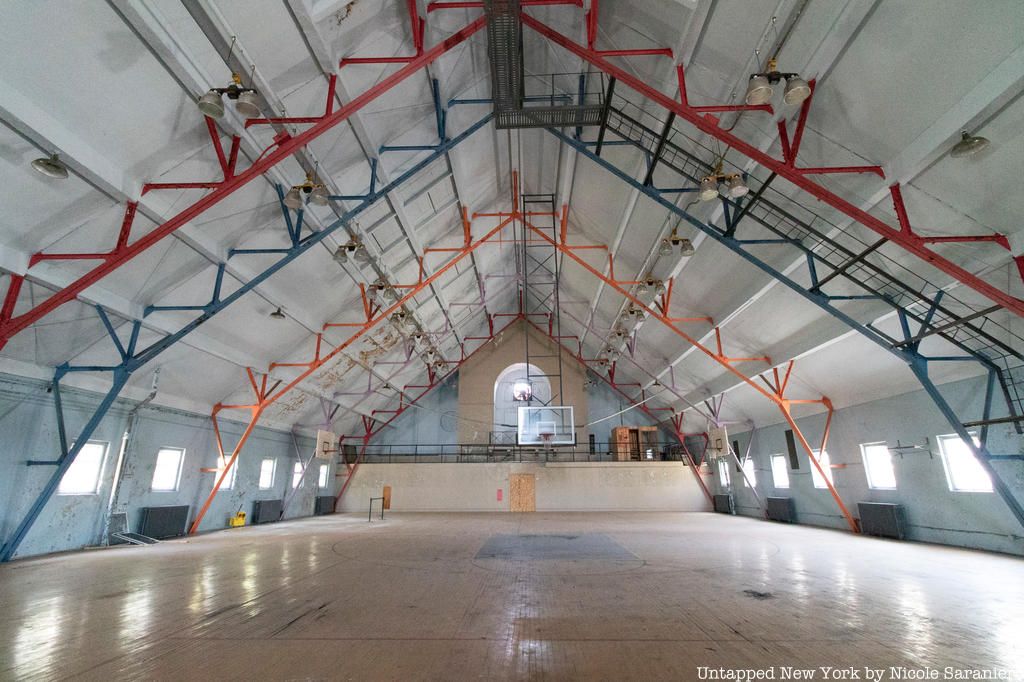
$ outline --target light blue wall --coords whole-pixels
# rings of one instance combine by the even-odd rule
[[[836,410],[827,449],[833,463],[846,466],[833,469],[835,487],[855,518],[859,501],[900,503],[904,506],[910,539],[1024,554],[1024,532],[997,493],[950,492],[936,438],[953,431],[924,392],[918,391]],[[785,423],[757,429],[751,453],[755,461],[758,494],[794,498],[799,523],[846,529],[846,524],[828,490],[813,487],[807,455],[798,447],[800,470],[789,470],[790,490],[774,489],[770,467],[770,455],[787,453],[785,432],[788,427]],[[903,445],[923,445],[927,439],[932,455],[925,451],[893,452],[897,490],[873,490],[868,487],[860,448],[860,444],[884,441],[894,447],[898,439]],[[960,414],[980,415],[985,386],[979,378],[943,385],[940,390]],[[1020,452],[1020,441],[1012,426],[1002,425],[990,429],[989,443],[992,453],[1011,454]],[[738,514],[760,516],[754,497],[734,467],[730,470]],[[1024,463],[1017,461],[995,461],[994,466],[1001,471],[1020,500],[1024,500]],[[826,416],[820,415],[796,420],[813,445],[820,440]],[[741,457],[750,439],[749,432],[729,436],[739,441]],[[718,492],[723,492],[716,472],[714,478]]]
[[[411,450],[400,446],[413,444],[436,445],[455,445],[458,441],[458,372],[455,372],[401,415],[372,440],[373,452],[386,454],[390,449],[396,454],[412,454]]]
[[[588,370],[587,377],[589,384],[586,388],[589,413],[585,421],[591,422],[624,410],[630,407],[630,403],[621,394],[614,390],[603,380]],[[655,420],[650,417],[639,407],[614,417],[592,425],[589,431],[594,434],[599,451],[606,451],[611,440],[612,428],[619,426],[655,426]],[[659,433],[659,440],[664,443],[676,444],[677,440],[663,428]]]
[[[149,406],[138,413],[125,458],[124,472],[115,511],[127,511],[130,525],[137,527],[142,506],[190,504],[193,517],[212,488],[214,473],[202,473],[199,468],[216,466],[216,448],[209,417]],[[59,451],[54,405],[45,383],[0,374],[0,534],[5,540],[19,523],[52,472],[49,466],[26,466],[26,460],[53,460]],[[78,548],[100,543],[117,460],[132,403],[120,400],[100,425],[92,439],[109,444],[97,495],[54,495],[22,544],[16,557]],[[257,427],[239,459],[238,477],[233,490],[219,492],[200,528],[204,531],[226,527],[228,517],[240,508],[251,515],[253,500],[283,498],[290,483],[292,467],[297,456],[290,434]],[[157,451],[163,446],[186,449],[179,490],[168,494],[149,491]],[[315,495],[336,493],[333,462],[327,490],[317,491],[317,459],[302,484],[286,511],[286,518],[311,515]],[[99,400],[98,394],[64,389],[63,396],[69,437],[73,439]],[[265,492],[257,489],[259,465],[264,456],[278,459],[275,487]],[[222,429],[225,446],[231,448],[244,428],[241,423],[223,422]],[[297,439],[304,461],[315,446],[310,438]]]

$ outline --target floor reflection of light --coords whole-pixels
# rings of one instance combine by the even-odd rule
[[[128,594],[122,597],[120,612],[120,637],[122,641],[138,639],[148,634],[152,619],[152,588],[149,581],[139,581]]]
[[[837,603],[843,607],[844,625],[853,628],[860,628],[862,624],[860,616],[860,606],[858,586],[854,576],[849,570],[848,565],[841,560],[837,560],[834,582],[836,587]]]
[[[214,574],[214,565],[205,561],[201,567],[200,572],[195,574],[192,585],[192,590],[188,606],[189,610],[194,614],[198,615],[206,612],[206,600],[215,594],[213,582]]]
[[[919,584],[911,582],[900,582],[897,587],[895,597],[898,608],[895,615],[903,621],[897,629],[904,633],[905,644],[903,651],[916,657],[919,662],[923,663],[931,661],[934,649],[933,628],[925,594]]]
[[[799,598],[803,602],[807,602],[809,594],[807,583],[807,576],[804,558],[798,551],[794,551],[791,555],[789,563],[791,580],[790,586],[795,597]]]
[[[55,661],[58,647],[64,644],[61,635],[63,598],[61,594],[39,602],[30,602],[26,607],[32,609],[32,613],[24,616],[16,632],[13,644],[13,660],[15,668],[27,667],[24,671],[19,671],[21,678],[42,676],[45,671],[50,668]]]
[[[997,624],[994,632],[995,640],[998,646],[997,654],[1001,665],[1006,667],[1012,679],[1021,679],[1024,674],[1024,648],[1021,647],[1020,640],[1021,633],[1024,632],[1024,615],[1007,610],[1001,613],[1001,617],[992,618]]]
[[[255,597],[257,593],[259,570],[258,562],[259,554],[254,551],[248,551],[243,558],[243,577],[241,583],[245,601],[250,601]]]

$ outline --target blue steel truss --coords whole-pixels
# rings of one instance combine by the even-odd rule
[[[488,114],[451,140],[443,138],[438,145],[432,146],[429,154],[385,186],[378,188],[376,181],[376,161],[372,163],[371,186],[365,194],[331,196],[335,200],[348,200],[359,202],[322,229],[302,237],[300,233],[304,212],[299,210],[293,223],[289,210],[283,204],[283,188],[277,189],[291,245],[286,248],[264,249],[238,249],[230,251],[228,257],[249,254],[283,254],[281,258],[227,296],[221,296],[225,263],[219,264],[211,298],[206,304],[193,305],[148,306],[143,314],[171,310],[200,312],[199,316],[174,333],[160,339],[143,349],[136,349],[142,322],[133,320],[127,346],[123,344],[104,310],[97,306],[97,312],[121,360],[119,364],[107,366],[73,366],[66,363],[56,369],[53,384],[54,399],[58,417],[60,452],[58,459],[51,461],[31,461],[31,465],[52,465],[56,468],[26,514],[0,551],[0,563],[10,560],[56,490],[61,479],[92,435],[134,373],[210,319],[347,224],[356,217],[415,176],[425,168],[489,123],[494,115]],[[111,375],[112,385],[69,449],[60,397],[60,380],[68,374],[78,372],[106,373]]]
[[[713,164],[674,142],[670,120],[659,132],[622,110],[632,105],[622,99],[611,100],[606,125],[592,142],[550,127],[548,132],[692,226],[906,363],[956,434],[961,437],[993,480],[993,486],[1020,524],[1024,527],[1024,508],[991,462],[997,460],[1024,460],[1023,454],[992,454],[988,447],[988,424],[1002,422],[1017,424],[1022,420],[1020,383],[1024,370],[1024,341],[988,316],[994,311],[974,308],[901,266],[896,276],[889,271],[895,263],[877,253],[881,244],[864,244],[859,250],[849,235],[820,227],[818,216],[781,195],[769,202],[771,177],[761,184],[748,177],[751,193],[740,201],[722,197],[726,227],[704,222],[669,200],[666,196],[693,190],[703,177],[713,172]],[[987,372],[988,381],[982,419],[973,422],[962,419],[929,377],[929,365],[950,362],[975,362]],[[898,314],[903,334],[896,338],[838,306],[845,301],[881,301]],[[797,281],[762,258],[753,248],[769,245],[796,249],[806,263],[809,286]],[[598,145],[631,145],[643,151],[649,163],[646,183],[594,151]],[[955,346],[964,355],[929,357],[920,352],[922,339],[937,335]],[[1001,386],[1009,418],[991,420],[994,386]],[[654,168],[674,172],[678,178],[674,188],[658,189],[653,183]],[[967,430],[972,425],[982,426],[979,442],[975,443]],[[826,284],[838,290],[841,283],[846,286],[837,293],[825,293]],[[691,149],[703,150],[695,140],[685,138]],[[815,217],[806,221],[793,214],[799,211]],[[609,132],[620,138],[609,141],[602,139]],[[755,235],[745,238],[743,233],[755,230]],[[740,229],[746,218],[749,229]]]

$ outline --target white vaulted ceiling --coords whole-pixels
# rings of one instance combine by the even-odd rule
[[[116,0],[70,3],[56,1],[10,4],[0,28],[0,202],[0,296],[13,275],[28,274],[14,312],[30,308],[86,272],[95,261],[47,261],[27,268],[31,254],[103,251],[115,244],[127,200],[140,200],[133,240],[201,198],[207,190],[140,191],[145,182],[218,180],[221,172],[195,98],[230,79],[225,47],[235,36],[234,55],[256,68],[256,83],[277,117],[322,115],[330,73],[339,76],[336,108],[380,83],[401,65],[353,64],[338,69],[341,58],[409,56],[416,51],[405,0]],[[603,0],[596,43],[600,49],[671,47],[675,56],[613,58],[616,64],[673,98],[678,94],[675,62],[685,62],[691,104],[739,104],[749,75],[791,24],[780,53],[780,68],[818,79],[800,155],[802,166],[881,164],[887,175],[821,175],[820,184],[892,225],[897,225],[886,186],[900,180],[913,224],[930,235],[1006,233],[1017,254],[1024,250],[1024,200],[1015,189],[1024,173],[1024,4],[1011,0],[965,3],[954,0]],[[675,273],[671,316],[713,318],[731,355],[770,356],[773,365],[797,357],[794,386],[808,397],[827,395],[839,406],[913,389],[912,376],[895,358],[652,201],[542,129],[499,131],[490,122],[348,224],[374,256],[374,267],[335,263],[332,251],[350,237],[344,228],[272,276],[136,373],[127,389],[133,398],[148,394],[153,371],[161,367],[159,402],[206,412],[217,402],[244,402],[250,397],[244,368],[309,361],[323,324],[361,321],[359,288],[384,275],[393,283],[414,282],[424,250],[462,245],[461,212],[509,210],[512,170],[517,170],[525,191],[552,193],[569,208],[569,242],[610,245],[618,280]],[[198,315],[191,310],[144,313],[147,306],[201,305],[208,302],[219,263],[225,263],[225,296],[276,261],[272,255],[227,257],[230,249],[281,248],[288,244],[275,186],[301,182],[310,163],[335,194],[360,195],[370,186],[370,160],[378,159],[378,188],[394,180],[428,156],[429,151],[380,151],[380,147],[434,145],[438,140],[430,79],[437,79],[451,139],[490,112],[489,104],[446,105],[450,100],[490,97],[486,30],[480,31],[281,163],[10,340],[0,353],[0,370],[47,378],[60,363],[106,364],[114,354],[93,306],[101,305],[124,334],[132,320],[143,320],[143,344],[175,331]],[[342,405],[334,428],[343,433],[375,409],[395,409],[401,385],[426,383],[426,365],[407,361],[407,341],[385,322],[269,409],[265,421],[282,428],[319,422],[322,401]],[[517,312],[514,246],[481,246],[408,304],[446,359],[454,360],[488,334],[488,315]],[[651,404],[680,410],[726,391],[726,418],[777,422],[770,404],[654,319],[638,331],[634,357],[618,362],[621,383],[673,384]],[[562,334],[582,337],[586,358],[596,357],[625,303],[623,297],[565,256],[561,259]],[[937,251],[1015,297],[1024,294],[1011,254],[991,243],[944,245]],[[583,72],[579,59],[524,28],[526,74]],[[722,113],[722,125],[770,154],[781,154],[771,115]],[[275,142],[271,126],[249,127],[231,112],[218,124],[223,138],[241,133],[240,170]],[[481,15],[480,9],[430,11],[418,0],[428,49]],[[585,40],[584,9],[571,6],[529,7],[527,12],[580,43]],[[692,149],[709,163],[718,155],[762,180],[769,174],[691,128]],[[964,128],[992,139],[991,149],[973,159],[952,159],[947,152]],[[921,273],[942,286],[953,284],[948,277],[895,247],[886,252],[896,272]],[[698,246],[691,259],[658,257],[657,243],[675,227]],[[31,171],[32,159],[57,150],[73,173],[62,182]],[[609,145],[601,155],[642,179],[645,161],[636,149]],[[304,235],[329,225],[355,202],[306,209]],[[852,312],[894,325],[887,306],[860,301],[843,304]],[[796,268],[792,252],[763,250],[763,258],[781,271]],[[688,206],[698,220],[722,221],[716,203]],[[662,121],[666,114],[620,84],[621,94]],[[343,343],[351,329],[325,331],[323,353]],[[709,324],[683,324],[693,336],[713,345]],[[775,182],[779,196],[814,203],[784,181]],[[599,271],[608,265],[602,251],[579,252]],[[996,320],[1021,334],[1020,318],[1004,310]],[[449,252],[426,256],[427,274],[442,266]],[[496,224],[494,218],[474,221],[474,239]],[[845,217],[818,204],[821,217],[840,225]],[[279,366],[274,379],[291,380],[300,369]],[[974,371],[967,366],[939,377],[949,381]],[[102,387],[102,378],[81,378],[87,388]],[[792,120],[798,108],[782,107],[776,113]],[[957,297],[977,298],[964,287],[954,286]],[[749,363],[750,374],[770,365]],[[279,307],[287,319],[269,317]]]

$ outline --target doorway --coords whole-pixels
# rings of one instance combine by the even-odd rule
[[[515,512],[535,512],[535,478],[534,474],[510,474],[509,494],[510,498],[510,511]]]

